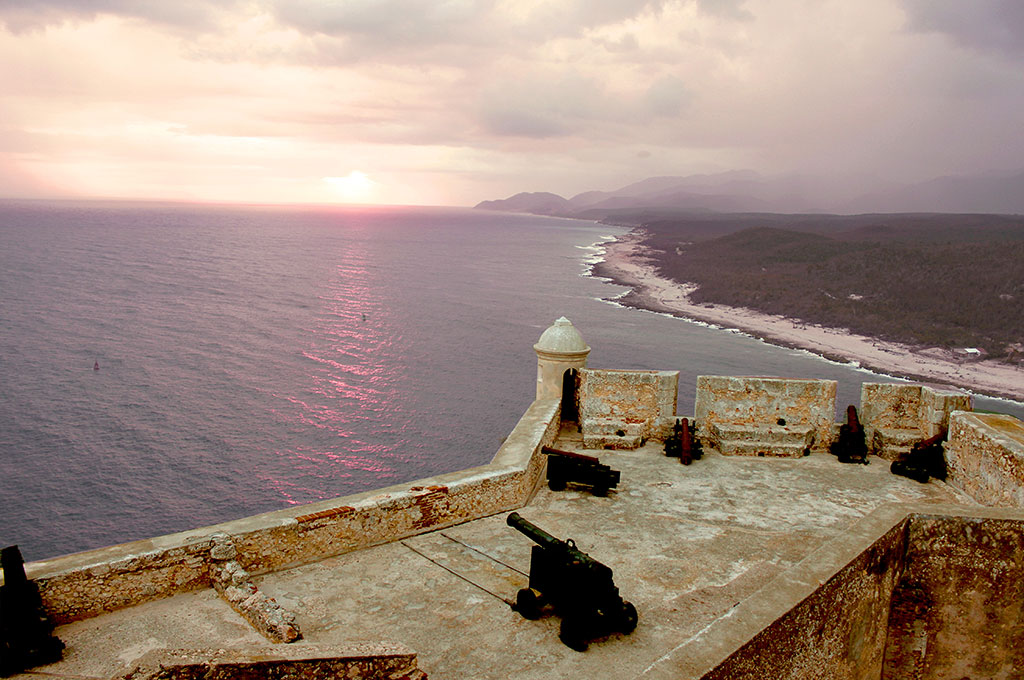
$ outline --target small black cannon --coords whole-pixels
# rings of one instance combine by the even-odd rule
[[[24,568],[24,562],[19,549],[16,545],[3,548],[0,552],[0,564],[4,577],[4,583],[0,588],[0,677],[18,673],[35,666],[56,662],[61,659],[64,646],[63,642],[53,634],[54,627],[46,616],[36,584],[28,580]]]
[[[901,456],[890,464],[891,473],[913,479],[921,483],[927,483],[931,476],[945,481],[947,474],[946,465],[942,443],[946,437],[946,432],[942,432],[915,444],[910,452]]]
[[[855,405],[849,405],[847,409],[847,423],[840,426],[839,438],[829,446],[832,454],[837,456],[839,461],[843,463],[858,463],[869,464],[868,454],[864,431],[859,421]]]
[[[673,427],[673,433],[665,441],[664,447],[666,457],[679,457],[681,464],[688,465],[695,460],[701,459],[703,454],[701,441],[696,437],[696,424],[690,424],[687,418],[677,419]]]
[[[554,491],[564,490],[568,483],[572,483],[591,487],[591,492],[597,496],[606,496],[609,489],[616,487],[620,480],[620,472],[600,463],[596,457],[552,448],[544,446],[542,452],[548,455],[547,478],[549,488]]]
[[[636,628],[638,617],[635,606],[621,598],[613,580],[613,570],[578,549],[572,540],[561,541],[513,512],[507,518],[507,523],[537,543],[532,549],[528,587],[518,591],[514,609],[528,619],[534,620],[542,616],[549,605],[562,619],[559,637],[564,644],[577,651],[585,651],[590,641],[615,633],[629,634]]]

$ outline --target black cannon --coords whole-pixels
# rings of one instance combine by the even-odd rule
[[[701,459],[703,454],[702,445],[696,434],[696,425],[689,423],[688,418],[677,419],[673,427],[673,432],[665,441],[664,448],[666,457],[679,457],[681,464],[688,465],[695,460]]]
[[[927,483],[931,476],[945,481],[947,474],[946,465],[942,443],[945,439],[946,433],[942,432],[915,444],[910,452],[902,455],[890,465],[891,473],[910,478],[922,483]]]
[[[620,480],[620,472],[600,463],[596,457],[552,448],[544,446],[541,451],[548,455],[547,476],[549,488],[554,491],[562,491],[571,483],[590,487],[593,494],[597,496],[606,496],[609,489],[616,487]]]
[[[578,549],[572,540],[561,541],[513,512],[507,518],[507,523],[537,543],[532,549],[528,587],[518,591],[514,609],[528,619],[534,620],[541,617],[549,607],[562,618],[559,637],[564,644],[577,651],[585,651],[590,641],[615,633],[629,634],[636,628],[638,617],[635,606],[621,598],[613,580],[613,570]]]
[[[36,584],[27,579],[20,551],[16,545],[3,548],[0,552],[0,564],[4,577],[4,583],[0,588],[0,676],[6,676],[21,672],[32,667],[55,662],[61,659],[64,646],[63,642],[53,634],[54,627],[45,614]]]
[[[895,474],[913,479],[921,483],[926,483],[931,476],[945,481],[947,473],[942,443],[946,436],[946,432],[942,432],[914,444],[910,452],[902,455],[890,465],[890,471]]]
[[[837,456],[839,461],[843,463],[858,463],[869,464],[868,454],[864,431],[859,421],[856,406],[849,405],[847,409],[847,423],[840,426],[839,438],[829,446],[832,454]]]

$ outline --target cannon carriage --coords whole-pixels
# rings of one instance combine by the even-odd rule
[[[562,541],[513,512],[507,518],[507,523],[537,543],[532,548],[528,587],[518,591],[514,609],[529,620],[538,619],[551,609],[562,618],[559,637],[564,644],[577,651],[586,651],[590,641],[615,633],[629,634],[636,628],[638,617],[636,608],[621,597],[614,583],[612,569],[578,549],[572,539]]]
[[[562,491],[572,484],[588,487],[595,496],[606,496],[609,490],[616,487],[620,480],[620,472],[602,463],[595,457],[545,446],[541,449],[547,456],[547,478],[549,488],[554,491]]]

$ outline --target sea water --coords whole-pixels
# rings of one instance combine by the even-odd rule
[[[487,463],[535,395],[535,340],[556,317],[568,315],[592,347],[589,366],[680,370],[679,412],[691,413],[697,374],[749,374],[838,379],[840,405],[859,402],[860,383],[878,376],[744,336],[608,303],[625,289],[587,275],[602,242],[624,230],[587,222],[444,208],[279,208],[100,202],[2,202],[0,217],[0,545],[18,543],[29,561],[177,531]]]

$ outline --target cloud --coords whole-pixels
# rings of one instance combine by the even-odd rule
[[[306,34],[331,36],[356,41],[362,44],[399,50],[413,46],[461,42],[471,38],[474,32],[480,29],[494,9],[494,0],[348,0],[344,2],[326,3],[319,0],[280,0],[269,5],[270,11],[280,23]]]
[[[549,114],[544,114],[526,109],[506,109],[495,106],[485,106],[480,115],[480,121],[487,133],[504,137],[527,137],[540,139],[568,135],[571,129],[568,124],[562,122]]]
[[[907,16],[907,29],[917,32],[934,32],[946,35],[959,45],[984,52],[1001,52],[1013,57],[1018,57],[1024,53],[1024,2],[1016,0],[902,0]]]
[[[635,33],[626,33],[615,39],[603,38],[600,37],[596,38],[596,42],[601,45],[610,52],[617,53],[633,52],[639,49],[640,45]]]
[[[746,21],[753,19],[753,16],[745,7],[747,0],[695,0],[698,8],[704,13],[720,17]]]
[[[647,90],[645,100],[649,109],[655,116],[677,117],[691,101],[692,95],[681,79],[671,75],[666,75],[655,80]]]
[[[206,31],[214,29],[226,12],[237,7],[238,3],[233,0],[215,3],[204,0],[10,0],[0,0],[0,23],[16,34],[45,28],[70,22],[87,22],[104,15],[110,15],[183,29]]]
[[[1019,164],[1024,151],[1018,120],[1024,105],[1018,1],[976,0],[967,12],[950,0],[775,0],[769,3],[728,0],[187,0],[0,0],[0,53],[0,154],[6,149],[6,178],[19,169],[81,191],[119,193],[141,177],[133,195],[228,192],[238,168],[246,180],[231,196],[289,186],[296,197],[304,176],[323,192],[332,185],[322,180],[358,168],[377,180],[383,201],[390,186],[423,182],[422,197],[449,182],[451,196],[466,203],[531,187],[563,193],[625,183],[645,176],[744,167],[770,172],[845,168],[925,177]]]
[[[670,0],[565,0],[554,3],[544,0],[348,0],[332,2],[315,0],[0,0],[0,24],[16,35],[71,23],[87,23],[107,16],[173,30],[186,43],[196,43],[194,56],[224,61],[228,51],[199,42],[204,36],[218,35],[229,39],[239,24],[263,17],[282,31],[291,31],[307,40],[283,45],[249,45],[246,54],[312,65],[343,66],[357,62],[406,63],[414,57],[421,63],[462,63],[515,49],[528,50],[554,40],[580,38],[594,28],[619,24],[660,12]],[[625,33],[616,40],[605,41],[609,51],[635,50],[637,37]],[[698,0],[728,7],[739,0]]]
[[[486,60],[513,50],[526,51],[556,40],[578,38],[597,27],[619,24],[660,10],[667,0],[565,0],[558,2],[534,0],[350,0],[328,4],[317,0],[265,0],[267,10],[281,26],[293,29],[315,41],[314,54],[324,63],[344,64],[359,61],[404,62],[413,57],[422,63],[468,64],[475,60]],[[631,50],[637,46],[636,36],[622,35],[619,39],[604,42],[611,51]]]
[[[614,134],[609,124],[615,126],[628,119],[626,114],[631,108],[630,103],[615,95],[598,74],[583,73],[573,68],[552,71],[542,68],[524,68],[511,77],[499,79],[487,84],[477,96],[479,102],[479,121],[485,133],[500,136],[543,138],[571,135],[582,138]],[[478,138],[477,143],[488,144],[486,140]]]

